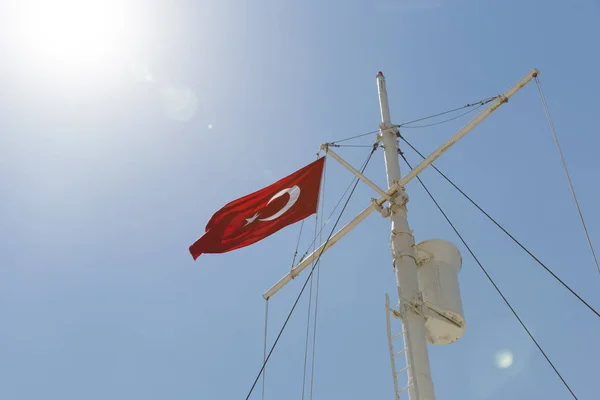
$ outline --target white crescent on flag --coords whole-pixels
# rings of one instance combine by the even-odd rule
[[[278,212],[271,216],[263,219],[259,219],[259,221],[271,221],[277,219],[290,209],[297,201],[299,197],[301,192],[300,188],[295,184],[293,187],[281,190],[272,197],[267,204],[268,205],[274,200],[282,196],[287,193],[288,193],[290,197],[288,201],[285,206],[278,211]]]

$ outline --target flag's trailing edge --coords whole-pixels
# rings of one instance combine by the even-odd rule
[[[323,157],[290,175],[267,187],[229,203],[214,214],[209,221],[205,229],[205,234],[188,248],[195,261],[202,253],[223,253],[250,245],[267,237],[287,226],[304,219],[313,214],[317,211],[322,174],[325,158]]]

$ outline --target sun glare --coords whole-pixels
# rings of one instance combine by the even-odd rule
[[[30,1],[26,0],[19,4],[18,23],[20,30],[19,43],[32,62],[52,65],[64,69],[82,68],[91,67],[111,60],[119,51],[123,49],[124,17],[122,8],[118,0],[91,1],[77,0],[46,0]]]

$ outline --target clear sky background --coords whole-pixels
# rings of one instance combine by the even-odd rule
[[[5,0],[0,7],[0,396],[1,400],[208,399],[244,399],[262,361],[264,304],[261,294],[289,270],[300,227],[296,224],[253,246],[222,255],[203,255],[194,263],[187,248],[203,231],[208,218],[225,203],[269,184],[313,161],[319,144],[377,129],[380,119],[375,76],[380,69],[386,75],[393,121],[398,124],[501,93],[537,66],[594,243],[600,247],[598,172],[598,122],[600,3],[596,0],[549,1],[409,0],[343,1],[207,0],[158,2]],[[436,163],[593,306],[600,307],[600,275],[593,264],[535,86],[529,85]],[[389,249],[389,222],[374,214],[324,256],[321,273],[313,399],[393,399],[385,327],[384,294],[396,291]],[[429,347],[437,399],[566,399],[570,396],[420,187],[409,183],[409,219],[417,240],[442,238],[458,244],[464,259],[460,280],[467,323],[467,334],[455,345]],[[430,170],[422,176],[580,399],[597,399],[600,321]],[[301,398],[307,301],[303,298],[267,368],[266,399]],[[469,120],[464,118],[433,128],[402,131],[422,152],[430,152]],[[295,280],[270,301],[270,344],[304,279]],[[326,175],[325,214],[330,211],[353,176],[329,159]],[[367,205],[373,191],[360,184],[341,222],[346,222]],[[379,149],[366,172],[376,183],[385,186],[383,155]],[[346,148],[338,152],[358,167],[370,149]],[[312,240],[313,217],[306,221],[300,252]],[[512,365],[500,369],[497,355],[512,353]],[[407,157],[415,164],[419,158],[407,149]],[[372,144],[374,135],[355,143]]]

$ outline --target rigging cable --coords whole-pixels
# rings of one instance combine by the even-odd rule
[[[304,400],[305,396],[306,376],[306,371],[307,365],[309,344],[310,332],[310,327],[312,306],[313,288],[314,275],[311,275],[310,280],[310,284],[308,306],[308,310],[306,332],[305,346],[304,357],[303,371],[302,390],[302,394],[301,399]],[[316,241],[317,232],[318,224],[318,218],[315,223],[315,243]],[[313,261],[313,268],[315,264]]]
[[[347,193],[349,192],[352,187],[359,178],[354,176],[351,181],[338,201],[329,215],[326,219],[322,221],[321,229],[319,231],[319,235],[322,235],[324,227],[328,224],[329,221],[335,212],[342,202]],[[306,250],[300,259],[301,262],[308,254],[312,245],[315,243],[316,239],[311,242]],[[361,166],[360,170],[364,171],[368,162],[367,159]],[[378,147],[378,143],[373,144],[367,147],[376,149]]]
[[[308,355],[310,334],[311,311],[312,309],[313,277],[311,277],[309,294],[308,311],[306,333],[305,349],[304,358],[303,374],[302,387],[302,400],[304,400],[305,396],[306,376]],[[316,244],[318,232],[319,222],[319,213],[316,213],[315,218],[315,223],[313,243],[313,252],[316,251]],[[326,163],[324,166],[323,176],[320,195],[321,199],[321,206],[319,210],[322,214],[323,210],[324,186],[325,188],[324,182],[326,182]],[[293,270],[294,265],[292,265]]]
[[[319,261],[339,222],[358,184],[358,180],[356,180],[348,197],[344,205],[341,210],[339,215],[334,224],[322,249],[316,259],[316,261],[311,268],[311,270],[300,291],[281,328],[256,377],[247,395],[246,400],[249,399],[257,383],[264,371],[265,367],[285,329],[292,315],[314,272],[315,268]],[[362,173],[366,167],[377,147],[374,145],[372,151],[370,152],[366,162],[365,162],[361,172]]]
[[[304,222],[304,220],[302,220],[299,233],[296,247],[293,258],[291,266],[292,269],[295,265],[295,263],[298,252],[300,242],[303,228]]]
[[[542,354],[546,360],[560,379],[565,387],[571,394],[575,400],[577,400],[577,398],[573,391],[542,348],[520,317],[489,274],[475,255],[455,226],[425,185],[419,176],[416,176],[416,178],[449,224],[473,258],[479,266],[495,289],[509,308],[518,321]],[[405,162],[412,171],[412,166],[405,157],[403,153],[399,151],[399,153]]]
[[[402,123],[396,127],[405,127],[405,126],[413,123],[422,121],[451,113],[475,106],[482,106],[491,102],[499,96],[494,96],[489,98],[488,98],[453,109],[439,113],[424,117],[414,120]]]
[[[525,246],[510,233],[498,222],[480,206],[457,185],[452,180],[433,164],[430,166],[436,171],[461,194],[484,215],[492,222],[514,242],[551,275],[555,279],[572,294],[584,305],[596,315],[600,318],[600,313],[571,288],[571,287],[562,280]],[[414,151],[422,158],[425,159],[425,156],[402,136],[399,137]]]
[[[266,361],[267,340],[268,326],[268,317],[269,303],[269,299],[265,299],[265,313],[264,334],[264,338],[263,359],[263,363],[265,359]],[[266,369],[263,373],[262,378],[262,400],[264,400],[265,396],[265,385]]]
[[[600,273],[600,266],[584,219],[574,187],[567,166],[558,138],[554,124],[550,115],[549,109],[538,75],[535,79],[548,123],[561,160],[562,165],[567,178],[582,225],[596,266],[599,273]]]
[[[406,126],[406,124],[402,124],[398,127],[402,127],[406,129],[413,129],[430,127],[443,124],[457,119],[462,117],[475,111],[476,111],[488,103],[481,102],[477,107],[471,108],[471,109],[452,118],[451,118],[441,121],[429,124],[413,126]]]
[[[371,145],[341,145],[334,143],[327,143],[328,146],[335,147],[343,147],[362,148],[370,148],[373,146]]]
[[[421,128],[446,123],[466,115],[487,104],[494,100],[499,96],[495,96],[467,104],[464,106],[431,115],[396,125],[395,127],[416,128]],[[477,108],[468,111],[456,117],[440,122],[427,125],[409,127],[408,125],[418,122],[434,118],[468,108],[474,107],[477,106]],[[381,131],[377,130],[334,141],[327,144],[333,147],[371,147],[367,145],[364,146],[360,145],[337,145],[339,143],[378,133]]]
[[[373,131],[361,134],[346,138],[335,141],[330,144],[336,144],[336,143],[348,141],[354,139],[363,137],[369,135],[376,134],[380,132],[380,130],[375,130],[377,131]]]
[[[317,262],[317,266],[316,268],[317,272],[315,294],[315,306],[313,328],[312,354],[311,361],[310,395],[308,399],[312,400],[313,395],[314,379],[315,358],[316,346],[317,321],[318,309],[319,297],[320,267],[321,263],[320,258]],[[321,210],[324,210],[325,202],[325,186],[323,185],[322,191],[321,206]],[[321,216],[321,228],[319,234],[319,243],[322,244],[322,232],[324,225],[322,215]],[[324,174],[327,172],[325,170]]]
[[[268,329],[268,310],[269,302],[268,304],[269,299],[265,299],[265,311],[264,334],[263,359],[263,363],[266,358],[267,341]],[[295,265],[295,261],[297,256],[300,242],[304,224],[304,220],[302,220],[299,232],[296,246],[291,266],[292,270]],[[262,379],[262,400],[264,400],[265,394],[265,389],[266,371],[263,372]]]

